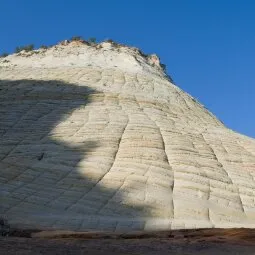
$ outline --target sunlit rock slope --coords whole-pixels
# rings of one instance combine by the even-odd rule
[[[82,42],[65,42],[50,48],[18,53],[0,59],[0,216],[6,217],[12,226],[47,229],[126,231],[139,230],[158,230],[188,228],[234,227],[255,227],[255,140],[229,130],[214,116],[192,97],[173,84],[170,78],[164,72],[156,55],[146,56],[137,49],[108,42],[90,45]]]

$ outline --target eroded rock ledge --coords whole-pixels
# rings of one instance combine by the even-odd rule
[[[145,54],[137,48],[116,43],[111,40],[96,44],[97,43],[89,43],[83,40],[75,41],[71,41],[65,40],[54,46],[46,48],[41,48],[37,50],[27,51],[24,50],[20,52],[0,59],[0,67],[15,67],[19,66],[28,67],[43,67],[47,68],[52,67],[66,67],[70,66],[83,67],[94,66],[92,67],[112,68],[124,71],[131,72],[135,71],[141,73],[151,73],[159,75],[161,77],[165,77],[172,81],[171,77],[166,72],[164,64],[160,63],[160,59],[156,54],[148,55]]]

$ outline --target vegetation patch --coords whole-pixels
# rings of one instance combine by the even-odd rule
[[[30,45],[20,46],[16,47],[15,52],[16,53],[20,53],[22,51],[29,52],[33,50],[34,50],[34,44],[28,44]]]
[[[0,57],[3,58],[8,56],[9,54],[5,52],[1,54]]]

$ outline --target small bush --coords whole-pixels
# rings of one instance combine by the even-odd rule
[[[70,41],[83,41],[83,40],[82,36],[75,36],[71,37]]]
[[[94,43],[95,45],[96,42],[96,38],[92,37],[88,39],[89,44],[90,43]]]
[[[48,46],[44,45],[41,45],[40,48],[43,49],[48,49]]]
[[[4,52],[4,54],[3,52],[0,56],[1,57],[4,58],[2,57],[7,57],[9,54]]]
[[[34,45],[32,44],[24,46],[16,47],[15,52],[16,53],[18,53],[24,50],[24,51],[28,52],[34,50]]]
[[[166,65],[161,63],[160,65],[164,72],[168,71],[167,70]]]
[[[19,53],[21,50],[22,52],[21,47],[17,46],[15,49],[15,53]]]
[[[122,45],[116,42],[111,39],[107,39],[105,42],[111,43],[112,45],[116,47],[120,46]]]
[[[111,39],[108,39],[104,42],[112,43],[116,43]]]

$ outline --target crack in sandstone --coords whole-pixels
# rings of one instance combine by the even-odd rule
[[[128,118],[125,126],[123,130],[120,138],[119,138],[117,151],[116,152],[114,156],[113,162],[108,172],[103,176],[102,177],[98,182],[104,178],[107,174],[108,173],[111,171],[114,166],[116,159],[118,155],[121,144],[121,142],[126,130],[129,123],[129,118],[127,114],[127,118]],[[124,182],[123,182],[121,186],[117,187],[119,188],[115,190],[115,191],[109,199],[108,197],[108,199],[104,205],[98,209],[98,213],[100,213],[109,202],[117,193],[121,188],[123,186]]]
[[[174,175],[174,171],[170,164],[166,150],[165,140],[164,139],[163,135],[161,131],[161,129],[158,125],[157,122],[152,119],[146,112],[144,108],[142,107],[140,102],[135,97],[136,102],[139,106],[139,107],[142,111],[148,118],[150,120],[151,120],[158,130],[158,134],[160,135],[162,143],[162,148],[164,152],[166,159],[166,161],[169,166],[169,167],[172,171],[173,176],[172,191],[172,218],[174,218],[174,200],[173,196],[174,190],[174,184],[175,180]]]
[[[122,138],[128,125],[129,121],[128,114],[127,116],[127,121],[124,127],[123,126],[122,132],[119,139],[118,140],[117,144],[118,146],[116,150],[112,159],[112,163],[108,170],[108,171],[105,172],[97,181],[84,195],[71,205],[67,208],[66,209],[66,210],[70,209],[70,208],[81,200],[85,198],[89,193],[93,191],[93,190],[104,178],[111,170],[113,167],[117,157],[119,150],[121,144]],[[112,198],[108,198],[105,204],[100,207],[97,211],[97,213],[99,213],[109,201]],[[114,195],[110,196],[113,197],[115,195],[120,188],[119,186],[119,188],[115,193],[114,191]]]
[[[252,153],[237,141],[236,140],[237,145],[241,147],[245,151],[255,159],[255,155]],[[247,171],[249,175],[252,179],[255,184],[255,176],[252,175],[250,170],[251,169],[247,168]],[[244,163],[242,159],[242,165]],[[255,167],[254,168],[255,170]]]
[[[224,166],[224,163],[221,163],[219,159],[216,154],[216,152],[213,148],[207,141],[203,133],[201,133],[202,136],[205,142],[211,150],[213,153],[215,157],[215,158],[220,165],[222,169],[226,174],[229,178],[230,182],[231,180],[232,185],[234,185],[236,186],[238,190],[239,200],[241,207],[242,211],[245,213],[244,207],[240,193],[238,185],[235,185],[235,183],[234,183],[232,178],[230,176],[228,172]]]

